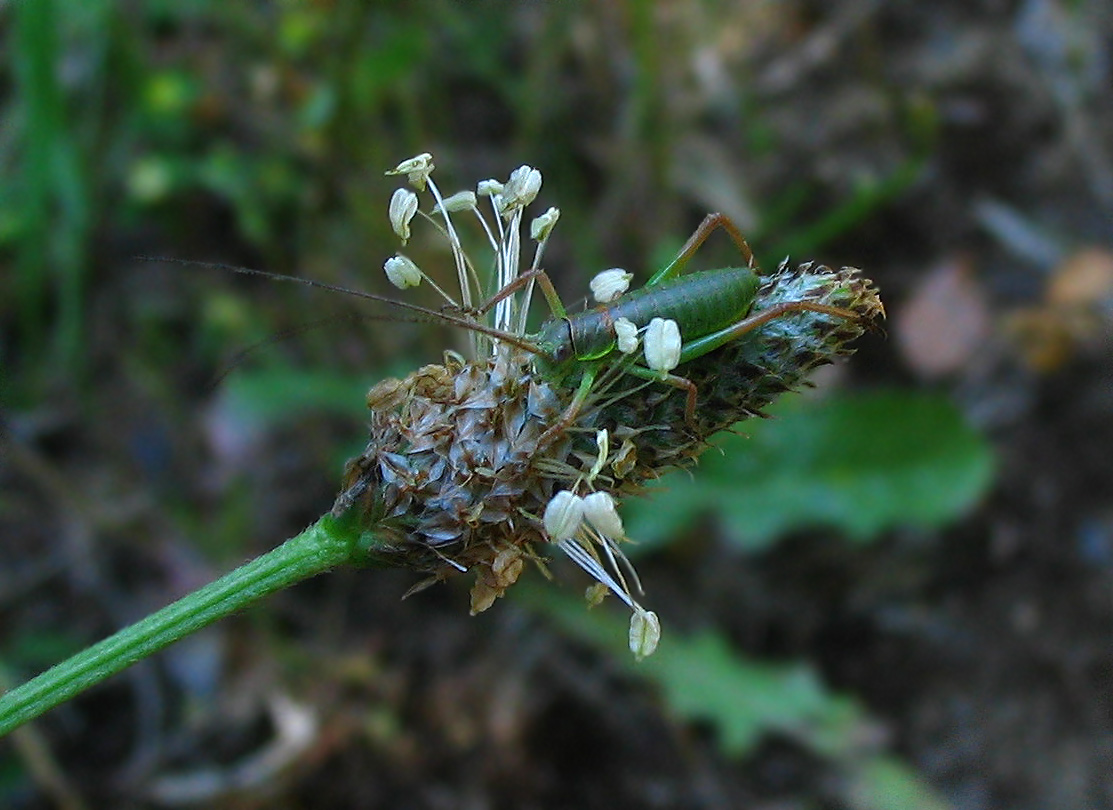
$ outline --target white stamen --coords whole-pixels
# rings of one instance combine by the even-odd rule
[[[444,199],[435,183],[427,176],[429,191],[435,199],[444,223],[457,272],[457,276],[461,292],[461,301],[465,307],[470,307],[472,302],[472,290],[468,282],[467,269],[467,259],[464,253],[463,248],[448,211],[443,207]],[[477,332],[470,332],[469,337],[473,355],[478,355],[477,349],[479,340]]]
[[[596,440],[598,451],[597,458],[588,474],[587,480],[592,483],[604,467],[609,454],[609,433],[605,428],[597,431]]]
[[[603,567],[595,557],[581,546],[576,540],[570,539],[558,543],[561,550],[597,581],[605,585],[631,609],[635,609],[635,603],[625,588],[617,582],[613,576]]]
[[[502,194],[504,188],[504,184],[494,178],[478,182],[476,194],[480,197],[491,197]]]
[[[387,176],[406,174],[410,183],[420,191],[424,191],[429,176],[435,168],[432,155],[428,153],[423,153],[401,162],[392,170],[385,172]]]
[[[456,212],[475,209],[477,204],[477,198],[475,193],[469,190],[465,190],[456,193],[446,198],[441,202],[435,205],[432,211],[435,214],[443,211]]]
[[[395,190],[389,205],[389,217],[393,231],[400,237],[403,245],[407,243],[410,237],[410,222],[416,214],[418,209],[418,196],[413,192],[403,187]]]
[[[561,490],[554,495],[547,505],[543,517],[543,522],[546,532],[552,542],[560,543],[573,537],[579,529],[582,523],[584,511],[583,499],[568,490]]]
[[[417,265],[407,257],[401,254],[397,254],[386,261],[384,265],[384,269],[389,280],[392,284],[400,289],[418,286],[421,282],[423,275]]]
[[[604,303],[611,302],[627,291],[634,275],[620,268],[613,268],[598,273],[589,284],[596,302]]]
[[[503,233],[497,260],[499,284],[500,288],[516,280],[519,273],[521,246],[521,226],[522,210],[519,208],[509,215],[506,229]],[[497,303],[495,310],[495,323],[497,329],[512,330],[514,317],[517,307],[517,301],[510,296]]]
[[[644,350],[646,362],[650,369],[659,372],[662,378],[678,365],[682,346],[678,324],[672,319],[653,318],[647,328],[644,339]]]
[[[613,498],[607,492],[595,492],[583,497],[583,516],[602,536],[613,538],[623,538],[625,534],[621,518],[617,512]]]
[[[613,324],[617,339],[617,347],[620,352],[624,354],[630,354],[637,350],[638,340],[637,334],[638,330],[635,324],[625,317],[621,317],[615,320]]]
[[[640,661],[654,652],[658,645],[661,631],[659,619],[653,611],[647,611],[639,606],[634,609],[630,624],[629,635],[629,646],[636,660]]]
[[[517,210],[529,205],[536,197],[541,187],[542,179],[540,171],[524,164],[512,172],[502,191],[499,209],[503,216],[507,216]]]
[[[547,240],[549,235],[553,229],[560,216],[560,210],[554,207],[550,207],[545,213],[535,218],[531,223],[530,233],[533,240],[540,242]]]

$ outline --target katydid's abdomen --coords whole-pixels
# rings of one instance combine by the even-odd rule
[[[749,268],[726,268],[689,273],[629,292],[613,303],[571,316],[568,320],[575,356],[580,359],[591,359],[606,354],[615,344],[614,321],[624,317],[643,329],[655,316],[676,321],[684,342],[714,332],[744,318],[753,302],[761,282],[758,276]]]

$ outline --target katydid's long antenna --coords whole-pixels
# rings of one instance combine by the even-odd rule
[[[141,261],[168,263],[208,268],[271,279],[277,281],[292,282],[315,288],[348,295],[398,307],[421,315],[433,321],[450,324],[489,336],[535,354],[540,353],[540,347],[514,334],[495,329],[471,320],[436,311],[417,305],[393,299],[388,297],[309,279],[239,266],[215,262],[206,262],[165,257],[139,255],[134,258]]]
[[[327,325],[334,325],[339,321],[350,323],[360,323],[371,320],[389,320],[396,322],[429,323],[428,319],[413,316],[409,317],[396,315],[390,316],[371,314],[350,314],[322,318],[282,329],[260,340],[238,349],[227,359],[222,362],[221,369],[205,386],[206,392],[212,392],[247,359],[261,350]]]

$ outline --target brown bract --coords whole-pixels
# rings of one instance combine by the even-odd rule
[[[471,363],[454,354],[446,354],[444,365],[426,365],[403,380],[386,380],[373,388],[367,398],[372,411],[369,443],[365,452],[348,464],[343,491],[332,510],[338,515],[357,503],[375,532],[387,540],[375,553],[391,563],[427,572],[438,580],[454,570],[477,569],[479,578],[473,598],[473,611],[483,610],[519,576],[522,556],[534,556],[533,545],[546,539],[539,517],[562,477],[539,472],[540,462],[567,458],[570,439],[566,436],[553,437],[545,447],[539,444],[543,434],[559,417],[562,405],[555,392],[531,372],[531,356],[514,347],[502,347],[492,358]]]

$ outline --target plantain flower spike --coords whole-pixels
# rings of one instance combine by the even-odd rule
[[[675,320],[653,317],[643,335],[644,356],[636,354],[640,328],[627,317],[607,318],[606,306],[629,285],[625,270],[603,271],[593,287],[604,327],[613,331],[615,350],[554,366],[540,345],[542,336],[561,333],[555,318],[538,332],[529,332],[527,320],[540,259],[560,212],[553,208],[529,221],[524,212],[541,190],[541,173],[528,165],[517,168],[506,181],[484,180],[472,192],[443,197],[433,177],[434,158],[426,152],[399,164],[388,175],[405,175],[418,194],[405,190],[392,196],[388,218],[403,242],[414,222],[428,222],[431,236],[447,241],[460,293],[451,297],[404,255],[395,255],[383,265],[390,282],[403,289],[428,279],[455,312],[453,322],[476,318],[469,357],[446,351],[442,363],[426,365],[402,379],[386,379],[369,391],[370,435],[364,452],[349,462],[332,514],[352,516],[370,539],[366,551],[373,562],[407,567],[426,576],[417,588],[467,571],[473,578],[471,612],[485,611],[515,583],[529,561],[541,568],[555,551],[564,554],[593,578],[589,602],[611,593],[631,610],[629,647],[638,660],[652,653],[661,637],[658,616],[640,604],[642,586],[622,547],[628,541],[620,514],[622,500],[640,494],[666,470],[691,466],[715,434],[761,411],[777,394],[803,386],[809,370],[851,353],[850,345],[883,310],[876,289],[857,269],[785,264],[761,279],[749,315],[803,301],[819,307],[771,319],[746,336],[678,366],[683,343]],[[695,386],[699,407],[690,412],[687,389],[629,374],[634,365],[666,378],[674,372]],[[467,227],[490,246],[489,255],[469,255],[459,234]],[[436,217],[414,218],[419,194],[428,194]],[[479,308],[493,289],[505,292],[491,307]],[[489,267],[491,278],[481,278],[480,269]]]

